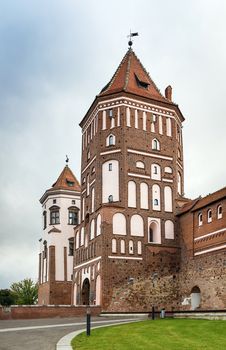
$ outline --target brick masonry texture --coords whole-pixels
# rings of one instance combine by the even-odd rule
[[[133,52],[129,50],[109,83],[96,98],[80,124],[83,134],[83,147],[81,163],[81,197],[85,204],[81,206],[81,223],[75,230],[75,242],[79,243],[74,252],[74,270],[71,291],[69,285],[64,297],[60,285],[53,281],[51,291],[45,284],[40,292],[43,296],[49,294],[47,301],[54,295],[54,300],[60,303],[67,298],[66,294],[71,297],[71,303],[95,305],[98,301],[103,311],[150,311],[153,305],[159,310],[164,307],[168,310],[190,310],[194,304],[194,294],[201,297],[199,304],[194,307],[201,309],[226,309],[226,187],[206,197],[193,200],[185,198],[183,192],[184,187],[182,125],[184,118],[178,106],[171,101],[172,88],[168,87],[166,92],[167,96],[163,97]],[[105,162],[110,160],[119,161],[119,200],[111,203],[102,203],[103,180],[102,167]],[[133,236],[130,229],[131,217],[135,214],[141,215],[144,225],[144,236]],[[122,212],[126,221],[126,235],[113,234],[113,215]],[[161,231],[161,242],[150,242],[149,231],[152,217],[160,223]],[[136,184],[136,208],[128,207],[128,183],[132,179]],[[160,210],[154,210],[152,203],[152,187],[157,184],[160,188]],[[148,187],[148,209],[142,209],[140,186],[144,181]],[[165,211],[164,190],[167,185],[172,191],[172,212]],[[165,223],[168,219],[174,224],[174,237],[170,239],[165,237]],[[161,169],[161,180],[151,179],[151,164],[158,164]],[[115,136],[115,144],[107,146],[105,141],[111,133]],[[159,122],[155,122],[155,128],[153,132],[153,120],[155,115],[162,118],[162,134]],[[101,215],[101,234],[96,236],[98,215]],[[155,138],[160,142],[160,150],[152,149],[152,142]],[[172,135],[167,135],[167,119],[170,115]],[[91,221],[94,220],[94,238],[90,239]],[[103,111],[106,111],[106,128],[102,129]],[[141,169],[136,167],[137,160],[145,163],[145,168]],[[125,254],[119,250],[122,238],[125,243]],[[146,111],[146,130],[143,130],[143,111]],[[81,243],[81,230],[84,230],[86,243]],[[92,188],[95,192],[94,210],[92,210]],[[127,125],[127,111],[130,107],[130,126]],[[129,250],[129,242],[133,241],[134,251]],[[164,172],[165,167],[171,167],[172,173]],[[116,243],[116,252],[112,250],[112,240]],[[181,176],[181,192],[178,188],[178,180]],[[212,214],[209,223],[207,214],[210,209]],[[200,212],[202,216],[202,225],[198,224]],[[141,243],[142,253],[138,252],[138,243]],[[143,79],[143,88],[136,78]],[[138,125],[134,126],[136,115],[138,116]],[[220,206],[222,217],[218,217]],[[54,267],[50,264],[50,275]],[[149,86],[144,89],[145,81]],[[120,116],[120,125],[118,125],[118,116]],[[112,115],[107,115],[112,108]],[[54,250],[50,253],[54,256]]]
[[[80,317],[86,315],[87,308],[83,306],[70,306],[72,305],[64,306],[58,305],[42,306],[38,305],[36,306],[11,306],[11,308],[5,309],[0,306],[0,320],[11,319],[34,319],[41,318],[62,317]],[[91,315],[96,316],[100,314],[101,309],[97,306],[90,307]]]

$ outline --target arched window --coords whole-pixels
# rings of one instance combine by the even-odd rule
[[[133,181],[129,181],[128,184],[128,207],[131,207],[136,208],[136,183]]]
[[[151,178],[155,180],[161,180],[161,167],[157,164],[153,163],[151,166]]]
[[[79,209],[76,207],[72,207],[74,206],[68,208],[68,224],[71,225],[78,225],[79,221],[78,223],[78,217]]]
[[[115,136],[112,134],[111,134],[107,137],[106,142],[106,146],[110,146],[115,145]]]
[[[139,241],[137,243],[137,251],[138,255],[141,255],[142,253],[142,243],[143,242]]]
[[[131,236],[144,236],[144,224],[143,219],[140,215],[136,214],[131,216]]]
[[[160,150],[160,143],[157,139],[153,139],[152,142],[152,149],[155,150]]]
[[[210,208],[207,212],[207,219],[208,223],[212,222],[212,211]]]
[[[113,202],[113,196],[111,195],[109,195],[108,200],[109,203]]]
[[[137,161],[136,163],[136,167],[141,169],[145,169],[145,164],[141,161]]]
[[[161,243],[161,237],[160,224],[156,221],[151,221],[149,225],[149,231],[148,242],[153,243]]]
[[[222,205],[219,205],[217,208],[217,218],[220,219],[221,219],[223,215],[221,214],[223,213],[222,210]]]
[[[117,213],[113,215],[113,234],[126,235],[126,219],[123,213]]]
[[[129,243],[129,254],[134,254],[134,245],[132,240],[130,240]]]
[[[172,191],[171,187],[167,186],[165,186],[164,189],[164,206],[165,212],[172,212],[172,207],[173,203],[172,198]]]
[[[121,254],[125,254],[125,242],[122,238],[120,242],[120,248]]]
[[[158,210],[159,212],[161,208],[160,197],[160,189],[159,185],[155,184],[154,184],[152,188],[152,196],[153,206],[153,210]]]
[[[164,168],[164,172],[167,173],[172,173],[173,172],[171,167],[168,167],[168,166]]]
[[[199,213],[198,216],[198,224],[200,227],[203,223],[202,213]]]
[[[142,182],[140,185],[140,208],[143,209],[148,209],[148,185],[146,183]]]
[[[102,215],[98,214],[96,222],[96,227],[97,225],[96,230],[96,234],[98,237],[101,233],[101,216]]]
[[[95,221],[93,218],[90,225],[90,240],[94,239],[95,233]]]
[[[116,239],[112,239],[112,253],[117,253],[117,243]]]
[[[165,223],[165,238],[168,239],[174,239],[174,223],[170,220],[166,220]]]
[[[60,213],[59,209],[61,209],[57,206],[53,206],[49,208],[50,212],[50,224],[52,225],[59,224],[60,222]]]

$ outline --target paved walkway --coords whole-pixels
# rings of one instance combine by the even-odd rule
[[[84,317],[82,318],[58,318],[50,319],[28,320],[14,320],[0,321],[0,350],[56,350],[56,343],[65,335],[76,330],[84,329],[86,325]],[[117,318],[93,317],[91,323],[93,326],[97,326],[112,323],[116,323],[128,320],[128,318]]]

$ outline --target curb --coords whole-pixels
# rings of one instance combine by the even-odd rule
[[[86,328],[76,331],[70,333],[61,338],[56,345],[56,350],[72,350],[71,341],[73,338],[86,331]],[[92,330],[98,328],[108,327],[111,326],[125,324],[142,321],[144,319],[134,320],[135,319],[123,322],[121,321],[117,323],[108,324],[99,326],[92,327]]]

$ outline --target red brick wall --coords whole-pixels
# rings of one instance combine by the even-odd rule
[[[86,306],[43,306],[36,305],[34,306],[12,306],[10,311],[6,311],[0,306],[0,320],[9,319],[36,319],[41,318],[64,317],[76,317],[85,315],[87,310]],[[101,308],[97,306],[91,306],[91,315],[99,315],[101,311]]]

